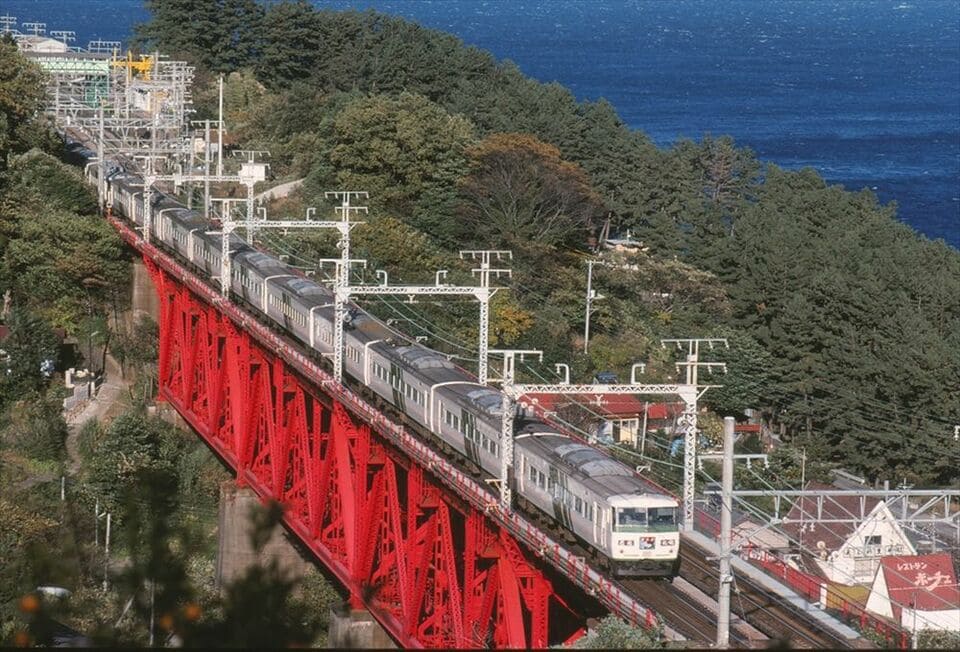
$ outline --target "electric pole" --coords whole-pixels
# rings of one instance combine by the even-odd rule
[[[598,264],[607,264],[602,261],[596,260],[587,260],[588,271],[586,295],[586,305],[584,335],[584,353],[588,353],[588,347],[590,328],[590,321],[592,310],[592,301],[599,300],[605,297],[596,293],[592,288],[592,275],[593,265]]]
[[[645,372],[645,365],[641,363],[633,364],[631,371],[631,382],[627,384],[570,384],[569,379],[569,366],[565,364],[556,364],[557,373],[564,372],[563,382],[549,384],[515,384],[515,360],[518,355],[522,361],[526,355],[542,355],[541,351],[521,350],[492,350],[490,353],[504,355],[503,377],[491,380],[502,382],[501,448],[500,505],[505,510],[511,507],[512,493],[509,483],[509,473],[513,465],[514,435],[514,421],[517,402],[523,397],[530,394],[575,395],[624,394],[639,395],[677,395],[686,403],[696,401],[696,388],[680,384],[642,384],[636,376]],[[533,398],[531,402],[535,405],[539,399]]]
[[[676,364],[678,371],[681,366],[686,368],[686,385],[693,388],[692,400],[684,399],[684,410],[681,416],[681,426],[684,436],[683,528],[689,532],[694,529],[697,431],[697,401],[712,385],[698,387],[698,370],[702,366],[712,373],[712,368],[719,368],[726,372],[726,364],[720,363],[699,361],[699,349],[701,343],[707,344],[710,348],[719,343],[729,348],[728,341],[724,338],[670,338],[661,340],[661,345],[676,344],[677,348],[687,347],[686,362]]]
[[[482,261],[479,269],[472,269],[471,273],[475,276],[480,275],[480,287],[486,290],[477,296],[480,303],[480,328],[478,346],[478,379],[481,384],[486,384],[488,375],[489,301],[499,288],[491,288],[490,283],[491,274],[496,278],[504,275],[512,278],[512,270],[500,268],[491,268],[491,259],[495,256],[498,261],[505,259],[512,260],[512,251],[506,250],[462,250],[459,252],[461,259],[469,258]]]
[[[722,487],[721,521],[719,571],[718,616],[716,648],[725,649],[729,647],[730,622],[730,593],[732,580],[731,563],[732,498],[733,484],[734,429],[735,423],[734,417],[725,417],[723,427],[723,454],[721,483]]]

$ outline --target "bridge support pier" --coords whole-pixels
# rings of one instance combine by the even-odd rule
[[[310,563],[303,558],[284,529],[278,525],[259,554],[253,549],[250,535],[253,529],[252,512],[262,502],[252,489],[237,486],[235,481],[231,480],[221,484],[220,495],[218,545],[216,573],[216,585],[221,588],[244,574],[250,566],[267,564],[275,558],[281,570],[292,578],[299,579],[305,574]]]
[[[149,316],[155,321],[159,322],[160,317],[158,297],[150,275],[141,258],[133,260],[132,267],[132,287],[131,308],[127,316],[127,327],[133,327],[142,316]]]
[[[361,609],[350,609],[343,611],[331,610],[327,642],[327,647],[337,649],[375,649],[396,648],[397,646],[381,625],[374,618],[369,611]]]

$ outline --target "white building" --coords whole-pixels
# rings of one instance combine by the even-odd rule
[[[793,539],[800,542],[803,549],[814,551],[814,560],[821,574],[831,582],[850,585],[873,582],[882,557],[916,555],[916,550],[884,502],[874,498],[849,496],[817,500],[817,497],[805,497],[798,501],[784,520],[783,530]],[[807,490],[830,489],[828,485],[808,483]]]

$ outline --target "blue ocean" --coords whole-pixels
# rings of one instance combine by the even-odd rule
[[[720,0],[329,0],[315,5],[337,9],[372,9],[401,16],[459,36],[463,41],[515,62],[523,72],[539,80],[561,82],[580,99],[607,98],[631,127],[646,132],[657,145],[668,146],[677,139],[728,134],[766,160],[787,168],[815,167],[827,180],[853,190],[870,187],[884,203],[896,201],[898,218],[929,237],[943,239],[960,249],[960,3],[956,0]],[[122,40],[147,16],[142,0],[0,0],[0,13],[47,24],[47,28],[76,30],[79,46],[94,38]]]

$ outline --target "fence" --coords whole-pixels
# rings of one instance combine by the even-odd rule
[[[853,600],[822,578],[801,571],[789,566],[777,557],[764,550],[751,546],[743,546],[740,551],[741,558],[761,568],[768,574],[777,578],[809,601],[818,604],[824,609],[832,612],[847,624],[856,628],[863,634],[874,633],[883,639],[889,646],[907,649],[910,645],[910,634],[892,622],[867,611],[864,603]]]

